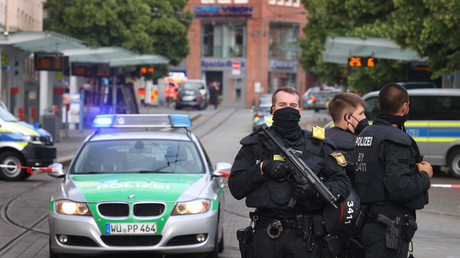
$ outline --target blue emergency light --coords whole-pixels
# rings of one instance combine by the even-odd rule
[[[146,128],[150,127],[169,128],[186,128],[192,126],[191,121],[188,115],[173,114],[167,115],[169,114],[114,114],[112,115],[99,115],[94,119],[93,124],[93,128]]]

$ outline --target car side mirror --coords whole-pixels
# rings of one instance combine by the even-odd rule
[[[219,162],[216,164],[216,168],[213,173],[213,176],[220,177],[227,177],[230,175],[230,171],[232,166],[232,164],[224,162]]]
[[[65,173],[63,169],[63,165],[60,163],[54,163],[50,165],[47,167],[52,169],[48,173],[48,175],[52,176],[57,178],[64,177]]]

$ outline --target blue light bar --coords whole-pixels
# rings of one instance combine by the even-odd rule
[[[114,118],[114,115],[97,115],[93,122],[93,128],[108,128],[112,127],[113,122]]]
[[[188,115],[169,115],[172,127],[176,128],[183,127],[190,127],[192,126],[191,121]]]
[[[93,128],[146,128],[150,127],[169,128],[184,128],[192,126],[191,121],[188,115],[178,115],[156,114],[116,114],[112,115],[98,115],[94,120],[93,124]]]

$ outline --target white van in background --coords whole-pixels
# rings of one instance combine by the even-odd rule
[[[427,89],[408,89],[410,99],[409,112],[409,119],[405,124],[406,130],[415,140],[425,161],[429,162],[434,166],[444,166],[449,168],[449,174],[456,178],[460,178],[460,89],[451,89],[439,88]],[[366,103],[365,112],[367,119],[371,122],[379,112],[378,103],[378,91],[374,91],[362,96]]]

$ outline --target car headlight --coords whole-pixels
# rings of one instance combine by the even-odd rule
[[[92,215],[90,210],[87,204],[70,201],[66,200],[68,201],[56,201],[55,204],[55,209],[57,213],[65,215],[73,215],[90,216]]]
[[[180,215],[197,214],[204,213],[210,210],[211,206],[211,202],[207,200],[193,200],[193,201],[178,203],[175,206],[171,214],[172,215]]]
[[[36,144],[43,144],[45,143],[41,141],[40,136],[30,135],[27,135],[23,136],[24,140],[31,143]]]

